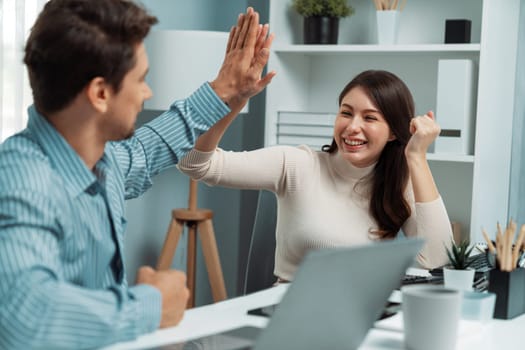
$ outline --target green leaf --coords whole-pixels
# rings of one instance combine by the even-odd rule
[[[355,11],[353,7],[347,3],[347,0],[293,0],[292,6],[298,13],[304,17],[320,16],[329,17],[347,17],[353,15]]]
[[[446,252],[449,259],[451,265],[456,269],[460,270],[467,269],[471,264],[470,256],[474,247],[470,245],[470,240],[463,240],[457,245],[453,239],[451,243],[451,248],[446,247]]]

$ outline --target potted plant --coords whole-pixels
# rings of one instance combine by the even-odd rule
[[[443,268],[445,287],[462,290],[471,290],[473,284],[475,269],[470,268],[472,261],[471,256],[474,246],[471,246],[469,240],[464,240],[457,244],[453,239],[450,248],[446,247],[446,251],[450,262],[451,263]]]
[[[339,22],[340,18],[348,17],[354,14],[354,8],[347,3],[347,0],[293,0],[292,6],[296,12],[303,16],[303,39],[305,44],[337,44],[339,28]]]

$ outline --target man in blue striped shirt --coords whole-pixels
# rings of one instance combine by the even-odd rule
[[[134,123],[144,101],[153,94],[145,81],[148,63],[143,41],[156,19],[130,0],[50,0],[37,19],[26,45],[24,61],[28,68],[34,103],[30,108],[27,128],[0,145],[0,349],[73,348],[91,348],[131,339],[158,328],[176,325],[182,317],[188,296],[184,273],[177,271],[156,271],[148,267],[139,269],[136,286],[127,286],[123,262],[124,200],[138,196],[151,186],[153,176],[178,162],[193,146],[195,138],[227,114],[240,111],[249,98],[262,90],[271,80],[274,73],[262,76],[272,38],[267,35],[267,26],[258,25],[258,14],[249,8],[231,31],[224,63],[215,81],[204,84],[187,99],[174,102],[166,113],[134,132]]]

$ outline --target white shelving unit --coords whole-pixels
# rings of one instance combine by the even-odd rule
[[[480,48],[480,44],[457,44],[453,45],[437,44],[412,44],[390,45],[386,46],[373,44],[366,45],[362,44],[358,45],[350,45],[346,44],[336,45],[295,45],[282,45],[274,47],[274,52],[281,53],[298,53],[308,55],[313,55],[318,54],[322,55],[342,54],[349,54],[347,53],[357,54],[362,53],[367,55],[376,53],[381,54],[413,53],[419,55],[426,52],[431,53],[438,53],[445,54],[448,52],[461,52],[466,53],[471,52],[479,54]]]
[[[271,0],[270,5],[270,29],[276,36],[268,67],[278,73],[267,89],[266,108],[265,142],[267,146],[279,144],[279,112],[288,112],[334,114],[338,111],[337,100],[340,90],[359,72],[369,69],[385,69],[401,77],[412,91],[416,104],[416,114],[423,114],[436,108],[438,59],[471,59],[477,68],[475,151],[470,155],[437,154],[432,152],[428,154],[432,170],[452,221],[460,222],[464,236],[481,242],[481,226],[492,232],[497,222],[506,222],[508,214],[512,122],[514,114],[514,96],[520,0],[442,0],[438,2],[431,0],[408,1],[400,19],[398,45],[377,45],[375,38],[375,10],[372,0],[349,0],[356,11],[354,16],[340,21],[339,45],[302,45],[302,18],[291,9],[291,0]],[[445,19],[469,18],[472,22],[471,44],[443,44]]]

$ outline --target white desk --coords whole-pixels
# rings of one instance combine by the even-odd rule
[[[217,332],[224,331],[246,325],[264,327],[268,320],[264,317],[247,315],[247,310],[271,304],[279,301],[286,290],[287,285],[281,285],[276,287],[260,292],[193,309],[186,311],[184,318],[178,326],[172,328],[160,330],[150,334],[140,337],[135,341],[116,344],[112,346],[104,348],[105,350],[142,349],[155,346],[194,339]],[[482,332],[465,334],[459,337],[457,349],[464,350],[521,349],[525,324],[525,314],[512,320],[494,320],[482,328]],[[397,349],[404,349],[402,332],[380,330],[372,328],[359,349],[364,350]]]

